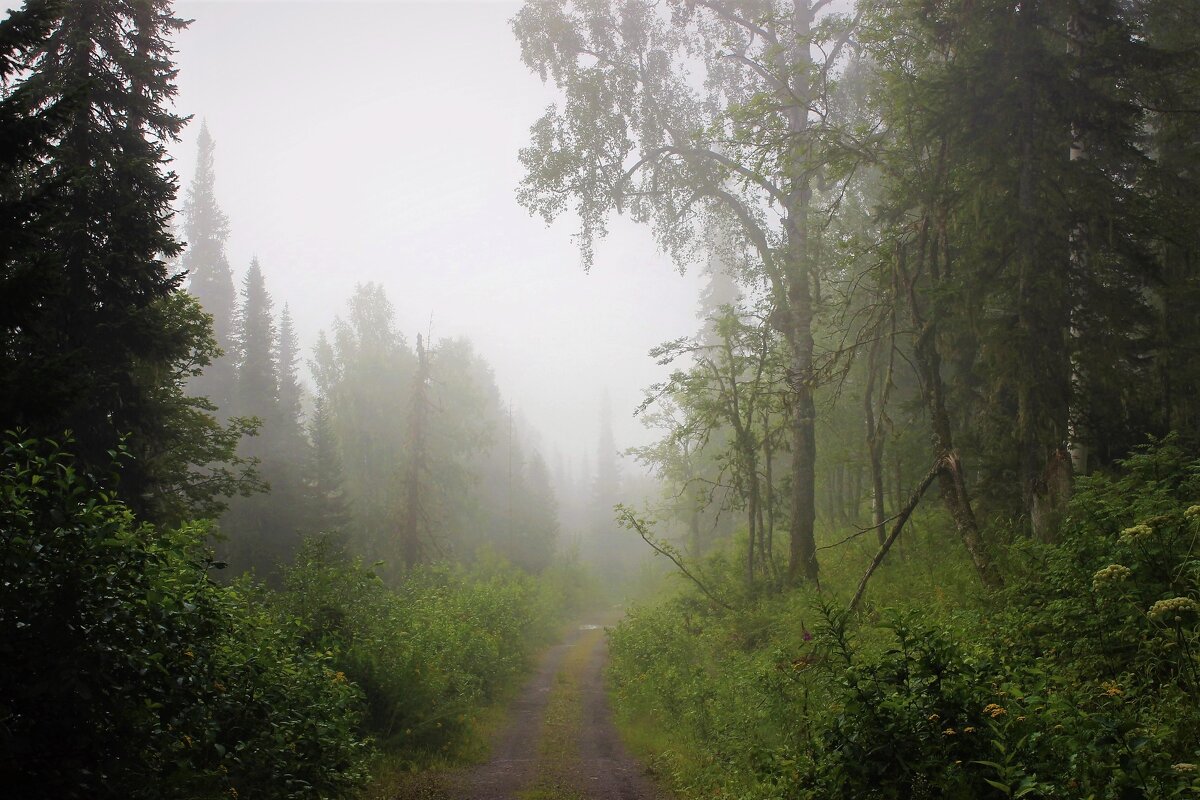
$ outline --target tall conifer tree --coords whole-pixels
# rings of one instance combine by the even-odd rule
[[[212,317],[214,338],[225,355],[217,358],[202,374],[189,383],[189,389],[197,395],[207,397],[227,415],[232,409],[235,391],[233,348],[236,294],[231,269],[224,249],[228,233],[228,220],[218,205],[215,196],[214,142],[206,124],[202,124],[199,135],[197,165],[184,207],[186,249],[181,260],[188,277],[188,290]]]
[[[306,508],[309,514],[309,526],[314,532],[323,533],[342,531],[350,521],[349,509],[344,490],[344,477],[339,445],[331,414],[329,401],[324,394],[317,394],[310,424],[310,435],[312,446]]]
[[[251,263],[243,282],[241,303],[234,332],[237,360],[236,414],[259,421],[258,435],[244,440],[240,450],[242,455],[258,462],[269,491],[273,491],[277,480],[273,445],[278,429],[278,402],[279,380],[276,343],[277,339],[271,300],[259,262],[256,257]],[[272,499],[268,496],[235,498],[221,524],[229,539],[229,559],[236,569],[254,568],[264,575],[269,574],[280,561],[279,529],[284,522],[275,516]]]
[[[309,456],[309,443],[305,437],[302,410],[303,392],[297,373],[299,354],[298,341],[289,308],[286,303],[280,316],[276,356],[278,389],[274,417],[268,421],[265,433],[267,452],[266,470],[272,484],[270,503],[274,525],[280,529],[280,544],[283,554],[290,555],[298,541],[297,535],[312,529],[304,507],[306,494],[305,477]]]
[[[243,281],[241,306],[239,310],[235,335],[237,351],[237,408],[239,414],[257,417],[266,423],[275,418],[278,405],[279,375],[276,359],[277,330],[273,318],[273,305],[259,261],[254,258]]]
[[[57,436],[70,429],[83,465],[106,467],[123,436],[134,459],[123,467],[123,494],[142,512],[204,504],[236,483],[236,476],[217,465],[199,477],[191,467],[225,459],[237,433],[219,429],[202,406],[184,400],[181,387],[194,365],[207,363],[214,351],[204,316],[179,293],[180,279],[167,266],[181,249],[170,228],[177,188],[175,176],[167,170],[167,145],[176,140],[185,120],[169,109],[175,90],[170,37],[184,26],[166,0],[29,0],[0,31],[0,117],[4,132],[0,177],[0,420],[36,433]]]
[[[282,456],[290,462],[299,464],[303,459],[303,429],[302,410],[303,392],[297,372],[300,355],[298,341],[289,307],[285,304],[280,316],[277,354],[276,358],[278,377],[277,401],[278,439]]]

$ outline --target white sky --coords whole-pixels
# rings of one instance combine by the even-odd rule
[[[501,392],[543,437],[545,455],[578,459],[596,447],[601,393],[609,389],[620,448],[650,438],[631,414],[645,387],[666,375],[645,353],[661,341],[694,332],[699,275],[679,276],[642,228],[618,220],[590,275],[584,274],[570,237],[575,225],[566,218],[549,229],[515,203],[515,190],[522,173],[516,157],[531,125],[553,98],[553,90],[523,68],[508,22],[520,6],[511,2],[290,2],[286,0],[209,0],[177,3],[178,14],[195,22],[178,37],[178,110],[196,116],[175,153],[182,195],[191,179],[199,120],[206,119],[216,142],[217,196],[232,225],[228,253],[239,279],[252,256],[259,256],[277,305],[289,303],[306,344],[342,312],[356,282],[383,282],[409,340],[432,324],[435,337],[466,335],[494,369]]]

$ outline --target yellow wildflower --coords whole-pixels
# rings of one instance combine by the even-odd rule
[[[994,703],[989,704],[983,709],[984,713],[988,714],[995,719],[1007,714],[1007,710],[1003,707]]]
[[[1189,597],[1176,597],[1155,602],[1148,611],[1148,616],[1152,619],[1160,620],[1170,617],[1175,622],[1181,622],[1183,613],[1193,612],[1197,610],[1197,603]]]
[[[1098,591],[1112,584],[1127,580],[1132,574],[1129,568],[1119,564],[1112,564],[1095,572],[1092,579],[1092,585],[1093,591]]]
[[[1119,537],[1123,541],[1130,543],[1146,538],[1153,535],[1153,529],[1148,525],[1144,523],[1139,523],[1123,530]]]

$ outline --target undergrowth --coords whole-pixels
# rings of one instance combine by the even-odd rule
[[[307,542],[280,592],[244,579],[219,584],[203,522],[167,530],[138,521],[114,490],[115,478],[80,473],[70,453],[54,442],[10,438],[0,446],[0,776],[6,797],[153,798],[335,798],[356,796],[375,774],[478,756],[481,727],[526,667],[534,652],[580,604],[586,582],[576,566],[555,565],[534,576],[500,562],[483,561],[470,568],[427,567],[389,588],[371,569],[341,553],[330,537]]]
[[[630,743],[683,798],[774,798],[1163,798],[1200,796],[1200,632],[1196,611],[1200,588],[1200,465],[1169,441],[1131,456],[1117,475],[1080,479],[1067,522],[1056,545],[1017,541],[1005,554],[1010,588],[987,598],[965,576],[951,536],[933,515],[903,558],[894,557],[872,584],[868,603],[854,616],[843,610],[861,558],[824,559],[824,593],[803,590],[740,595],[728,610],[691,591],[635,610],[612,632],[610,674],[622,727]],[[705,574],[732,592],[736,579],[717,562]]]

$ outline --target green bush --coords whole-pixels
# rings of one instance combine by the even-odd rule
[[[491,565],[469,571],[431,566],[410,573],[398,588],[387,587],[375,572],[345,554],[329,536],[307,540],[293,566],[285,571],[284,588],[278,599],[287,613],[302,621],[304,639],[311,647],[333,653],[339,669],[364,690],[366,701],[365,729],[394,753],[411,756],[448,750],[463,740],[476,713],[499,696],[526,667],[534,649],[571,610],[565,577],[552,569],[537,578],[510,567]]]
[[[946,605],[898,601],[892,610],[848,617],[829,600],[818,606],[803,591],[752,600],[730,611],[689,595],[634,612],[612,633],[612,675],[621,717],[629,727],[655,729],[656,764],[685,796],[743,798],[1069,798],[1073,799],[1200,797],[1200,612],[1200,463],[1169,440],[1139,451],[1114,475],[1081,479],[1058,544],[1019,542],[1009,552],[1010,589],[982,606],[973,596],[956,611]],[[929,584],[914,587],[914,597],[929,596]],[[803,619],[821,620],[809,635]],[[903,599],[902,585],[889,588]]]
[[[811,665],[814,652],[803,618],[812,618],[806,595],[798,593],[765,598],[730,612],[699,598],[686,596],[659,605],[635,609],[610,632],[610,676],[616,692],[617,711],[626,727],[664,731],[664,738],[650,737],[652,765],[687,795],[701,797],[782,797],[783,788],[795,782],[801,744],[806,738],[807,708],[821,706],[820,687],[812,681]]]
[[[76,472],[72,458],[54,443],[11,439],[4,443],[0,471],[0,784],[8,797],[336,797],[349,795],[366,777],[367,746],[354,732],[360,693],[330,669],[327,657],[301,650],[294,625],[278,617],[245,588],[221,588],[210,579],[204,527],[193,524],[170,532],[139,523],[105,483]]]
[[[193,687],[191,714],[176,725],[181,730],[190,732],[176,749],[185,778],[179,786],[253,797],[306,798],[351,796],[368,778],[372,749],[360,732],[364,703],[361,689],[334,667],[331,654],[314,650],[302,643],[297,622],[280,614],[265,590],[246,583],[219,590],[227,627],[207,644],[211,650],[191,652],[203,666],[204,684]]]

